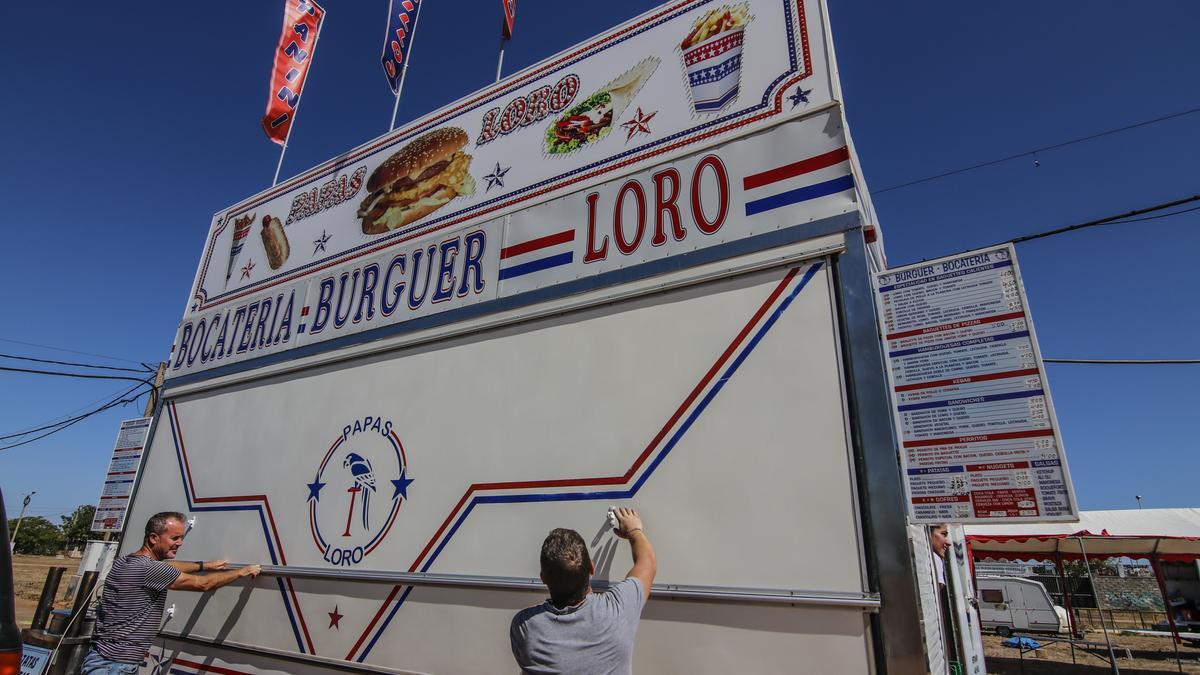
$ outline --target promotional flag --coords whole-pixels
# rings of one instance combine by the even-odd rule
[[[421,0],[389,0],[389,20],[381,62],[393,94],[399,94],[399,86],[405,60],[407,58],[415,29]]]
[[[502,7],[504,14],[504,21],[502,27],[503,39],[512,39],[515,16],[515,8],[516,0],[501,0]]]
[[[319,29],[326,11],[312,0],[286,0],[282,32],[275,54],[267,109],[262,121],[263,130],[271,140],[281,145],[285,144],[300,98],[306,77],[316,46]]]

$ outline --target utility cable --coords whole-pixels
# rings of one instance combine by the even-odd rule
[[[78,373],[71,373],[55,371],[49,371],[29,369],[24,369],[0,366],[1,371],[46,375],[90,379],[103,379],[132,381],[153,386],[150,380],[122,376],[110,375],[102,375]]]
[[[141,388],[140,383],[124,392],[118,397],[95,409],[46,428],[51,429],[33,438],[1,446],[0,450],[6,450],[30,443],[41,439],[63,430],[83,420],[117,406],[127,404],[136,400],[137,395],[130,399],[128,395]],[[28,431],[19,434],[9,435],[2,438],[11,438],[15,436],[24,436],[34,432]]]
[[[95,364],[44,359],[31,357],[0,353],[0,358],[5,358],[51,364],[78,367],[136,373],[143,373],[154,372],[154,370],[146,368],[137,369],[117,367]]]
[[[117,392],[110,392],[105,395],[88,402],[76,408],[67,411],[59,415],[39,423],[44,425],[18,433],[14,433],[7,436],[0,436],[0,440],[11,437],[23,435],[54,426],[67,420],[76,414],[93,407],[94,406],[111,399],[115,396],[124,395]]]
[[[871,195],[878,195],[888,192],[943,178],[1021,158],[1087,141],[1192,114],[1200,112],[1200,107],[1183,111],[1070,140],[1029,150],[1016,154],[929,176],[878,190],[871,191]]]
[[[1137,216],[1194,202],[1200,201],[1200,194],[1117,215],[1102,218],[1087,222],[1023,236],[1017,237],[1002,243],[1018,243],[1096,226],[1108,224],[1121,224],[1125,222],[1135,222],[1157,218],[1166,217],[1188,212],[1197,209],[1190,209],[1152,217],[1133,220],[1124,220]]]
[[[46,349],[57,351],[101,358],[130,363],[149,367],[143,362],[107,355],[63,348],[56,347],[48,345],[23,341],[0,337],[0,342],[4,342],[21,345]]]

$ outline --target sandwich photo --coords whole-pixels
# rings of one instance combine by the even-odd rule
[[[569,153],[602,139],[610,133],[614,119],[618,119],[659,64],[659,58],[651,57],[642,61],[601,88],[582,102],[569,109],[546,130],[546,152],[552,155]]]
[[[271,270],[278,270],[286,261],[290,254],[290,246],[283,225],[279,219],[267,214],[262,220],[262,229],[260,234]]]
[[[364,234],[372,235],[385,233],[413,222],[437,210],[456,197],[472,195],[475,189],[474,181],[468,171],[472,157],[462,152],[468,140],[466,132],[458,127],[445,127],[426,133],[407,144],[377,167],[367,182],[368,195],[357,212]]]

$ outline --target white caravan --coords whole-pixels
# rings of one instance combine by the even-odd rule
[[[176,593],[147,667],[173,673],[515,673],[507,632],[513,613],[546,598],[538,578],[538,549],[550,528],[573,527],[589,541],[600,587],[623,576],[630,556],[605,523],[610,504],[639,507],[658,552],[659,574],[638,633],[633,669],[643,673],[941,673],[925,648],[872,283],[884,263],[879,231],[846,127],[824,5],[820,0],[748,0],[738,12],[710,0],[684,0],[667,4],[215,215],[177,335],[121,549],[137,548],[141,525],[154,511],[181,510],[196,518],[182,557],[264,564],[262,577],[208,594]]]
[[[1035,580],[1016,577],[979,577],[977,581],[978,591],[978,605],[983,629],[991,629],[1004,637],[1014,633],[1065,633],[1069,630],[1067,613],[1064,608],[1053,604],[1051,597],[1043,584]]]

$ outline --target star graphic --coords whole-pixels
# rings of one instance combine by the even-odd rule
[[[314,247],[313,255],[315,256],[317,252],[326,250],[326,244],[332,238],[323,229],[321,237],[313,241]]]
[[[306,484],[310,492],[308,500],[313,501],[319,501],[319,496],[320,490],[327,484],[325,483],[319,482],[319,477],[315,478],[313,483]]]
[[[399,480],[392,480],[395,490],[392,499],[393,501],[400,497],[407,499],[407,490],[413,479],[406,478],[406,467],[403,467],[401,473]]]
[[[151,675],[158,675],[163,672],[164,665],[169,666],[172,661],[164,658],[164,655],[150,653],[148,666],[149,665],[151,669]]]
[[[255,264],[251,258],[247,263],[241,270],[241,278],[245,279],[250,277]]]
[[[811,89],[807,90],[802,89],[800,86],[797,86],[796,93],[786,96],[791,102],[793,108],[802,102],[807,104],[809,101],[807,97],[812,91]]]
[[[640,107],[638,107],[634,117],[621,125],[627,132],[627,144],[637,133],[644,133],[649,134],[650,130],[648,124],[656,115],[658,110],[645,115]]]
[[[484,176],[484,178],[488,183],[485,193],[494,187],[504,188],[503,180],[506,174],[511,168],[511,166],[502,169],[499,163],[497,161],[495,169],[491,174]]]
[[[340,629],[339,623],[340,619],[344,617],[344,615],[340,614],[336,604],[334,611],[328,613],[330,620],[329,629]]]

